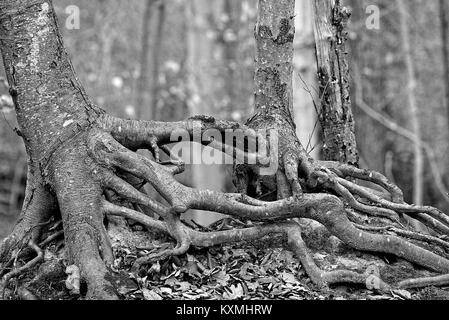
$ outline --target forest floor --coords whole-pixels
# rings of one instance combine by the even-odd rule
[[[115,254],[114,272],[120,279],[118,287],[121,298],[131,300],[194,300],[198,299],[289,300],[425,300],[433,299],[449,300],[449,288],[428,288],[417,290],[396,290],[389,293],[381,293],[369,290],[362,286],[339,285],[325,290],[320,290],[311,283],[298,261],[290,251],[286,250],[284,240],[279,237],[268,237],[253,243],[238,243],[205,249],[192,247],[184,256],[170,258],[145,266],[137,272],[132,270],[132,266],[137,257],[165,249],[173,245],[167,237],[158,235],[157,240],[139,225],[134,225],[129,228],[114,227],[109,230]],[[426,276],[431,274],[395,257],[382,255],[376,256],[355,251],[341,244],[331,250],[328,246],[334,246],[327,235],[318,232],[304,239],[314,253],[314,259],[321,268],[328,271],[343,268],[364,272],[367,266],[374,264],[379,267],[381,278],[391,284],[407,278]],[[39,267],[59,271],[52,277],[34,278],[33,271],[20,277],[19,284],[27,283],[29,291],[42,299],[78,299],[79,295],[70,294],[64,285],[66,277],[63,271],[65,267],[63,256],[63,239],[59,238],[45,249],[45,262]],[[19,288],[17,281],[11,281],[10,289]],[[59,264],[55,269],[55,256]],[[215,229],[224,227],[215,225]]]

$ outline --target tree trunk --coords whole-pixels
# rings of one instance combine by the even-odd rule
[[[153,104],[146,105],[148,102],[148,94],[147,90],[149,90],[148,83],[149,64],[148,62],[150,42],[149,36],[150,32],[152,9],[155,0],[147,0],[145,6],[145,11],[143,17],[142,29],[141,48],[139,63],[140,70],[139,71],[139,77],[137,85],[136,100],[137,114],[139,119],[149,119],[153,113],[152,109],[148,110],[149,108],[153,108]]]
[[[295,12],[295,26],[296,32],[294,44],[294,53],[293,62],[294,66],[293,83],[293,102],[294,120],[297,127],[296,133],[300,141],[304,143],[305,148],[314,158],[318,158],[319,148],[317,148],[319,141],[319,130],[317,112],[314,107],[319,98],[315,90],[317,86],[317,78],[315,50],[313,28],[313,5],[311,0],[297,0]]]
[[[444,82],[445,104],[447,112],[448,126],[449,130],[449,17],[447,1],[445,0],[439,0],[439,6],[441,25],[441,39],[443,62],[443,76]]]
[[[0,3],[2,10],[0,25],[2,38],[1,47],[5,69],[14,103],[21,134],[24,140],[29,158],[29,170],[26,195],[21,221],[16,227],[13,233],[1,247],[8,248],[15,242],[24,240],[32,229],[31,241],[37,240],[39,235],[36,226],[46,220],[58,203],[64,224],[66,240],[69,250],[69,262],[79,265],[82,274],[89,283],[89,295],[106,298],[115,298],[109,273],[103,261],[107,255],[108,246],[102,240],[105,233],[101,218],[98,214],[101,210],[98,198],[98,186],[87,177],[92,170],[83,158],[87,149],[80,139],[88,127],[92,126],[104,112],[92,104],[74,73],[71,63],[64,48],[51,2],[43,0],[31,3],[23,0],[5,0]],[[7,255],[9,250],[2,250],[0,254]],[[69,145],[61,143],[70,141]],[[101,245],[103,252],[98,249]]]
[[[351,108],[349,70],[346,57],[347,53],[345,45],[346,39],[345,27],[350,15],[346,8],[341,7],[340,0],[316,0],[314,4],[315,36],[321,104],[321,108],[319,117],[323,133],[324,144],[323,149],[325,160],[333,160],[358,166],[359,160],[354,130],[354,121]]]
[[[236,179],[239,191],[267,200],[282,199],[301,192],[302,188],[298,180],[299,165],[305,166],[301,172],[307,176],[312,171],[309,165],[310,158],[296,136],[296,126],[293,115],[293,45],[295,30],[294,20],[295,12],[295,0],[272,1],[268,0],[259,0],[258,17],[255,30],[256,48],[255,71],[255,107],[253,116],[247,121],[247,125],[254,130],[268,130],[270,140],[275,136],[277,141],[270,141],[271,156],[270,168],[277,168],[276,172],[265,172],[262,176],[249,174],[237,166]]]
[[[398,7],[401,32],[401,39],[403,52],[405,57],[405,61],[407,74],[407,95],[410,120],[413,133],[415,134],[418,140],[422,140],[421,129],[419,119],[420,116],[417,103],[416,92],[416,88],[417,84],[415,68],[412,53],[410,35],[410,30],[407,21],[408,14],[403,0],[395,0]],[[418,144],[414,144],[414,161],[413,184],[413,202],[420,206],[423,202],[424,165],[424,159],[422,147]]]
[[[149,103],[151,111],[151,120],[158,120],[159,118],[158,104],[160,83],[159,82],[160,70],[161,62],[162,44],[165,20],[166,16],[166,3],[162,0],[158,5],[157,15],[158,13],[157,25],[155,29],[155,36],[153,44],[152,59],[152,73],[151,88],[150,103]]]
[[[235,108],[234,104],[237,98],[237,79],[236,75],[238,64],[238,27],[237,20],[239,17],[240,10],[237,10],[236,6],[241,4],[232,0],[223,0],[223,13],[226,18],[224,28],[222,32],[222,37],[224,56],[224,66],[225,70],[224,79],[225,83],[224,88],[225,89],[226,109],[227,113],[231,116]]]

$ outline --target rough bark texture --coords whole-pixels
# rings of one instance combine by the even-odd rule
[[[77,142],[104,112],[90,102],[78,81],[63,45],[52,4],[47,1],[33,1],[1,1],[2,13],[0,23],[2,38],[2,54],[21,133],[28,153],[30,172],[27,187],[26,201],[21,222],[16,226],[12,238],[20,238],[32,228],[37,231],[36,225],[43,222],[50,212],[47,208],[57,201],[64,221],[69,223],[65,224],[67,240],[71,249],[69,255],[71,262],[81,265],[88,261],[91,267],[95,263],[94,255],[99,254],[99,236],[92,229],[98,229],[102,222],[87,219],[86,213],[92,218],[97,216],[98,208],[94,207],[94,202],[87,204],[86,197],[98,197],[98,193],[93,186],[89,186],[89,180],[85,175],[86,167],[83,159],[86,155],[85,148],[82,143],[71,145],[70,142]],[[92,286],[91,296],[112,298],[109,290],[103,290],[106,285],[104,264],[102,264],[102,279],[98,278],[99,268],[91,268],[87,266],[82,271],[85,278],[94,278],[100,288]],[[72,146],[70,150],[64,151],[63,142]],[[80,256],[79,252],[90,253]],[[85,168],[80,168],[81,163]]]
[[[263,0],[259,1],[258,18],[255,30],[256,47],[255,86],[255,106],[254,115],[246,122],[249,127],[256,130],[265,129],[270,130],[278,135],[279,142],[278,149],[280,170],[272,179],[265,178],[250,182],[248,186],[243,187],[245,192],[250,189],[250,194],[261,196],[277,189],[277,198],[284,198],[292,193],[291,188],[286,180],[297,181],[298,164],[300,155],[305,157],[306,153],[296,137],[296,126],[293,120],[293,44],[295,28],[294,23],[294,0],[273,1]],[[287,176],[282,172],[286,164],[290,170]],[[277,188],[278,183],[284,187]],[[297,190],[300,186],[295,183]]]
[[[332,161],[337,161],[357,166],[359,161],[354,129],[354,121],[351,108],[349,69],[346,57],[346,38],[345,27],[350,15],[346,8],[342,7],[339,0],[314,0],[315,35],[318,72],[318,78],[320,90],[321,108],[319,117],[323,133],[324,147],[323,145],[324,159]]]

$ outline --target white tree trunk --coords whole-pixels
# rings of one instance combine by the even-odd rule
[[[315,148],[318,143],[318,135],[319,129],[317,126],[317,115],[313,103],[313,98],[319,106],[317,93],[316,66],[313,26],[313,9],[311,0],[296,0],[295,11],[295,27],[296,31],[294,43],[294,56],[293,61],[294,65],[293,88],[293,106],[294,118],[297,128],[297,135],[299,139],[303,144],[307,151],[314,150],[310,153],[314,158],[318,158],[319,148]]]
[[[396,0],[398,8],[400,21],[401,30],[400,33],[407,71],[407,95],[410,121],[412,130],[418,139],[422,141],[422,137],[419,119],[420,116],[417,104],[416,93],[416,88],[417,84],[415,66],[413,60],[411,48],[410,31],[408,23],[408,14],[403,0]],[[413,175],[414,179],[413,198],[413,203],[420,206],[423,202],[423,182],[424,164],[423,151],[421,146],[417,144],[414,144],[414,171]]]

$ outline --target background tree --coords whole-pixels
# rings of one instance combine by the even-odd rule
[[[353,11],[349,27],[350,33],[352,84],[352,96],[354,103],[354,112],[356,119],[356,132],[362,167],[369,167],[384,173],[403,190],[406,201],[413,202],[413,180],[409,173],[414,170],[415,144],[421,145],[424,159],[424,168],[432,168],[423,172],[423,183],[426,187],[423,192],[423,203],[432,203],[447,210],[447,172],[445,163],[449,160],[446,152],[448,144],[445,137],[448,126],[442,121],[444,94],[445,72],[441,68],[443,41],[434,34],[441,34],[441,19],[434,19],[441,14],[438,1],[430,1],[424,12],[419,10],[420,1],[403,2],[408,20],[412,14],[416,22],[408,25],[412,46],[411,58],[415,68],[415,103],[419,106],[417,111],[421,129],[421,142],[416,138],[410,125],[408,96],[404,91],[407,87],[406,79],[402,75],[407,74],[403,48],[396,43],[402,43],[398,6],[394,3],[382,1],[370,2],[349,1]],[[379,29],[366,29],[367,18],[371,16],[365,12],[368,5],[374,5],[380,9]]]
[[[341,5],[341,1],[314,1],[315,38],[318,69],[318,78],[320,89],[321,107],[319,117],[323,133],[323,143],[324,159],[342,162],[357,166],[359,161],[354,129],[354,121],[352,113],[349,80],[349,67],[346,57],[346,34],[345,27],[350,15]]]

